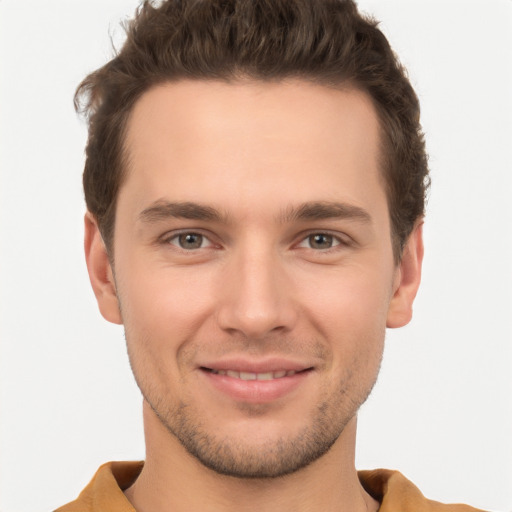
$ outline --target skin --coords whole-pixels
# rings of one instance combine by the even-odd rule
[[[382,355],[386,327],[404,326],[411,318],[412,305],[420,280],[423,251],[420,222],[411,234],[399,265],[394,263],[387,201],[379,168],[379,125],[370,98],[356,90],[336,90],[299,81],[264,83],[245,80],[233,83],[186,81],[162,85],[145,93],[134,107],[127,131],[128,176],[118,195],[112,268],[94,218],[87,213],[85,246],[90,278],[103,316],[111,322],[124,324],[132,369],[144,397],[144,415],[147,451],[145,467],[136,482],[124,492],[138,511],[225,510],[376,510],[379,505],[362,490],[354,465],[354,454],[357,411],[375,384]],[[291,384],[283,390],[272,381],[259,382],[212,374],[210,370],[239,370],[248,368],[258,371],[295,368],[301,373],[286,378]]]

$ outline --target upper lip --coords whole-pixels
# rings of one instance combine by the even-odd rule
[[[222,370],[231,370],[240,372],[261,373],[266,373],[282,371],[293,371],[298,372],[312,368],[312,365],[283,358],[270,358],[258,360],[252,360],[245,358],[227,358],[218,360],[205,362],[199,365],[200,367],[217,371]]]

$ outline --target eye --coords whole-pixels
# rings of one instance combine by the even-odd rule
[[[298,246],[308,248],[319,250],[327,250],[332,248],[341,244],[341,241],[336,237],[332,235],[325,233],[314,233],[305,238]]]
[[[190,232],[186,232],[174,236],[168,239],[167,243],[177,246],[182,249],[189,251],[204,248],[209,247],[213,244],[205,236],[199,233]]]

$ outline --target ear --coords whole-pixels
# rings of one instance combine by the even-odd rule
[[[409,323],[412,317],[412,307],[421,279],[421,273],[424,250],[422,233],[423,221],[420,221],[416,226],[409,237],[404,248],[400,264],[397,268],[396,272],[393,295],[389,306],[387,318],[387,328],[396,328],[401,327]]]
[[[84,218],[85,230],[84,245],[86,261],[91,284],[97,300],[100,311],[103,317],[110,322],[117,324],[122,324],[122,320],[120,312],[113,273],[107,252],[96,221],[91,213],[87,212]]]

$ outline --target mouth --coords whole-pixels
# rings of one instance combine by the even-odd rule
[[[312,370],[312,368],[308,368],[301,370],[284,370],[261,372],[255,372],[232,370],[216,369],[201,367],[201,370],[217,375],[226,376],[231,378],[238,379],[245,381],[252,381],[256,380],[261,381],[267,381],[284,378],[285,377],[290,377],[298,373],[306,372]]]
[[[238,402],[259,404],[268,403],[289,396],[297,396],[295,392],[309,380],[308,376],[313,374],[314,367],[301,367],[290,365],[279,368],[275,364],[270,368],[257,368],[252,365],[241,364],[240,366],[234,364],[212,367],[203,365],[199,368],[207,383],[213,387],[211,389]]]

